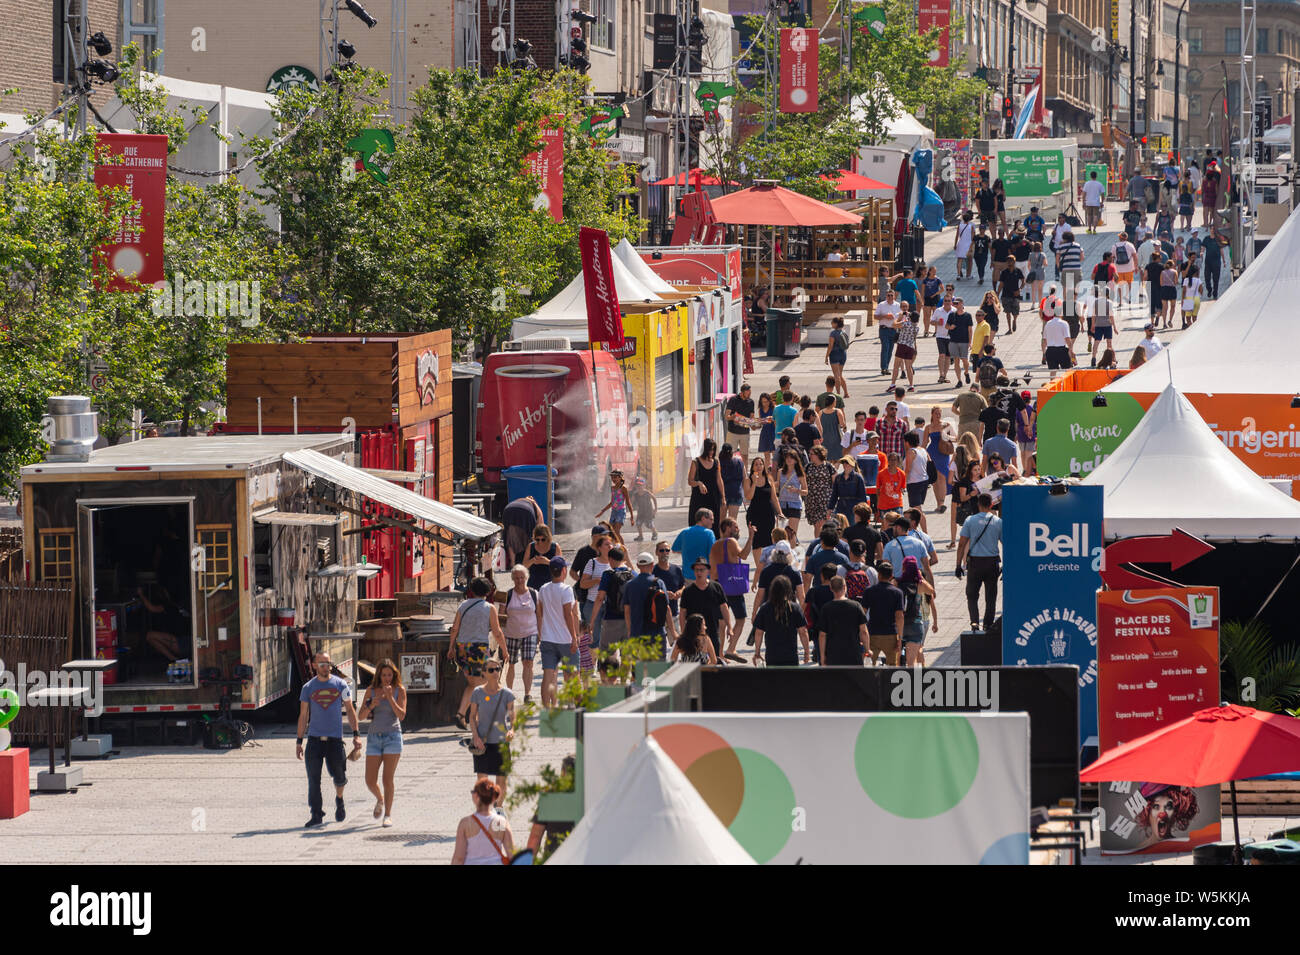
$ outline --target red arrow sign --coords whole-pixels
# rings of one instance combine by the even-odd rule
[[[1140,589],[1150,588],[1153,580],[1163,586],[1165,582],[1153,577],[1124,570],[1121,564],[1155,563],[1168,564],[1173,571],[1214,550],[1214,546],[1176,527],[1171,535],[1139,537],[1117,541],[1105,549],[1100,573],[1105,584],[1110,590]]]

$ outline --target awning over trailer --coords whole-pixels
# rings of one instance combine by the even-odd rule
[[[274,509],[255,513],[253,517],[255,523],[274,525],[317,526],[332,526],[341,522],[341,516],[334,514],[314,514],[290,512],[284,512]]]
[[[434,524],[459,538],[482,540],[499,532],[499,525],[434,500],[348,465],[314,450],[304,449],[285,453],[282,458],[285,462],[339,487],[353,491],[414,518]]]

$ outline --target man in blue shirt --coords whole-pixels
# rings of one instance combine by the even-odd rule
[[[962,525],[956,558],[958,567],[964,567],[967,575],[966,593],[972,629],[979,627],[979,592],[983,587],[986,603],[983,619],[984,631],[990,630],[995,622],[998,581],[1000,570],[1000,542],[1002,527],[1002,520],[992,513],[993,500],[989,493],[981,493],[978,498],[979,513],[971,516]]]
[[[692,567],[697,558],[702,557],[707,560],[716,537],[712,529],[714,515],[709,508],[700,508],[695,515],[695,523],[678,534],[672,545],[672,550],[682,555],[681,567]]]
[[[304,759],[304,735],[308,736],[305,753],[311,816],[305,827],[319,826],[324,818],[321,788],[321,770],[324,763],[336,787],[335,818],[341,822],[346,816],[343,794],[347,780],[343,736],[343,715],[346,711],[353,734],[353,751],[359,751],[361,746],[357,713],[351,700],[349,684],[340,677],[331,675],[331,660],[328,652],[320,651],[313,657],[317,676],[306,682],[300,691],[300,710],[297,728],[297,759]]]
[[[881,558],[895,567],[901,567],[904,559],[908,556],[915,557],[927,580],[932,582],[932,572],[930,568],[930,556],[925,544],[920,538],[911,536],[912,525],[909,519],[901,516],[895,520],[892,528],[893,536],[884,546]]]
[[[828,526],[824,526],[820,533],[819,547],[806,559],[803,577],[805,591],[811,590],[820,578],[821,568],[829,563],[835,565],[839,576],[845,575],[849,568],[850,560],[836,547],[839,543],[837,531]]]
[[[990,458],[995,456],[1000,458],[1004,463],[1016,465],[1019,449],[1017,444],[1009,438],[1010,421],[1005,418],[999,418],[996,425],[997,433],[993,436],[984,441],[982,449],[983,460],[982,465],[987,473]]]
[[[901,273],[891,276],[891,281],[897,279],[895,289],[901,302],[908,305],[915,304],[918,290],[918,284],[912,277],[912,268],[904,267]]]
[[[636,557],[638,574],[623,586],[623,602],[625,619],[629,638],[640,638],[657,639],[662,653],[665,629],[675,642],[677,636],[673,613],[667,614],[664,623],[649,628],[644,622],[645,603],[652,591],[667,592],[663,582],[651,573],[656,561],[651,554],[644,552]]]
[[[773,409],[772,413],[775,433],[781,434],[786,428],[793,427],[797,418],[799,410],[795,403],[795,397],[793,392],[787,391],[782,393],[781,402]]]
[[[656,546],[657,561],[652,570],[653,575],[663,583],[664,587],[668,593],[672,615],[676,617],[678,613],[678,600],[686,584],[685,576],[681,568],[670,563],[671,547],[667,541],[659,541]]]

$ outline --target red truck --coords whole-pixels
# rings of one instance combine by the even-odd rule
[[[546,409],[552,408],[552,465],[556,471],[556,497],[570,500],[608,486],[607,477],[610,468],[622,468],[630,487],[636,474],[638,457],[633,429],[629,428],[625,379],[616,359],[607,351],[507,351],[487,355],[482,374],[474,441],[478,470],[487,486],[504,487],[503,470],[516,465],[546,465]]]

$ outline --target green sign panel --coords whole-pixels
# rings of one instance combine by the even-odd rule
[[[1042,197],[1061,192],[1064,186],[1064,162],[1063,151],[1059,149],[1025,149],[1012,151],[998,151],[997,156],[997,177],[1002,179],[1007,196],[1027,198]]]
[[[266,91],[273,94],[278,92],[282,89],[291,89],[300,86],[305,86],[313,92],[319,92],[319,85],[316,75],[309,69],[302,66],[291,65],[283,67],[275,71],[267,82]]]
[[[1054,395],[1044,405],[1038,421],[1037,464],[1040,474],[1064,477],[1074,474],[1085,477],[1106,459],[1131,433],[1146,411],[1131,394],[1107,393],[1107,407],[1096,408],[1091,405],[1096,392],[1065,392]]]
[[[870,5],[854,11],[852,18],[859,31],[874,37],[879,38],[883,37],[886,24],[886,16],[884,6]]]
[[[1105,187],[1108,187],[1108,165],[1105,163],[1089,163],[1085,165],[1083,176],[1083,181],[1086,182],[1090,180],[1093,172],[1097,173],[1097,181]]]

